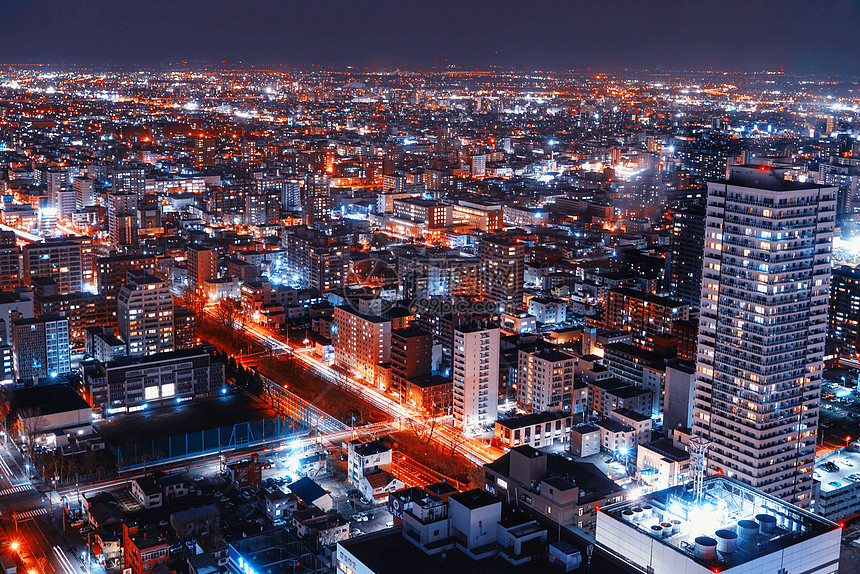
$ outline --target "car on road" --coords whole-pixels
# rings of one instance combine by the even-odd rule
[[[193,481],[195,482],[199,482],[205,479],[204,478],[202,475],[196,475],[193,477]]]
[[[84,525],[86,526],[81,527],[79,531],[80,535],[86,535],[92,532],[92,528],[88,525]]]

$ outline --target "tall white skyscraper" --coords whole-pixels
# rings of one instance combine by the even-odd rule
[[[463,429],[472,429],[495,421],[498,413],[499,357],[500,332],[498,326],[485,326],[478,324],[468,324],[454,329],[453,367],[453,414],[455,427]]]
[[[808,506],[811,501],[829,294],[831,245],[834,231],[837,188],[785,181],[784,171],[764,166],[733,166],[726,181],[709,183],[708,192],[693,427],[693,433],[711,442],[707,453],[708,473],[720,472],[799,506]]]

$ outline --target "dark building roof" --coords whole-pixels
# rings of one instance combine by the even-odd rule
[[[628,418],[637,422],[642,422],[651,418],[636,411],[624,408],[614,409],[613,413],[614,412],[621,416]]]
[[[494,504],[499,503],[499,499],[480,489],[476,488],[468,491],[452,494],[449,499],[456,501],[468,509],[473,510]]]
[[[366,456],[383,453],[391,450],[390,447],[380,441],[377,440],[366,443],[355,445],[354,449],[357,454],[361,456]]]
[[[12,396],[13,409],[16,413],[21,411],[37,413],[41,415],[48,415],[89,408],[91,406],[68,384],[50,384],[14,389]]]
[[[497,421],[497,424],[505,428],[514,429],[559,420],[570,417],[570,413],[566,413],[559,411],[546,411],[544,412],[527,414]]]
[[[310,503],[323,497],[327,492],[318,484],[309,478],[305,477],[288,485],[288,487],[292,493],[293,493],[306,503]]]
[[[675,446],[672,440],[667,438],[661,438],[657,440],[640,446],[644,448],[654,451],[670,461],[676,462],[686,460],[690,458],[690,454],[686,451]]]

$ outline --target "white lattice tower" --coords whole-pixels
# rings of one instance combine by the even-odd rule
[[[693,482],[695,501],[699,503],[703,494],[703,485],[705,476],[706,456],[706,452],[711,443],[704,438],[699,436],[695,436],[690,439],[690,447],[692,456],[691,465],[691,469],[693,476]]]

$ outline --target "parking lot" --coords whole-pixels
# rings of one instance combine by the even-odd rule
[[[839,369],[825,372],[825,380],[822,386],[820,436],[819,443],[826,448],[834,448],[845,445],[847,439],[856,440],[860,437],[860,396],[856,391],[857,374],[852,372]]]

